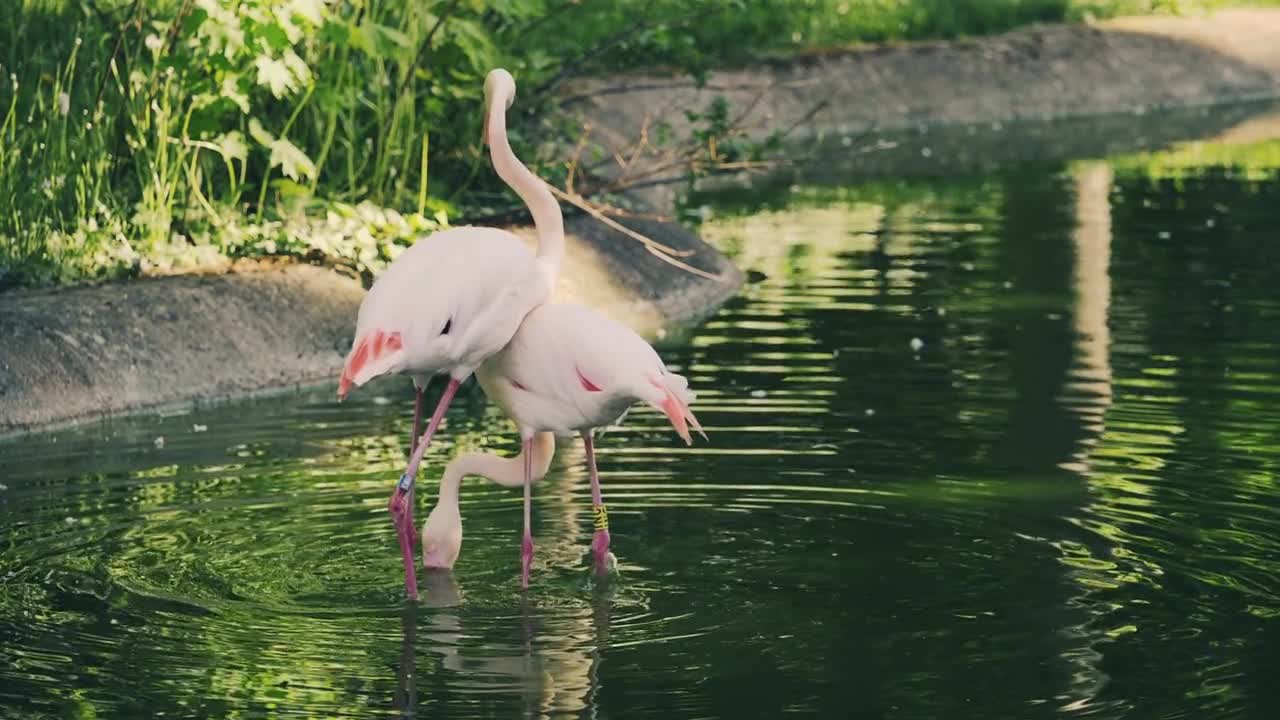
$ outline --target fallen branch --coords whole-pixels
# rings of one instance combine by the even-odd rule
[[[693,251],[680,251],[658,242],[613,220],[579,195],[567,193],[553,186],[548,185],[552,193],[561,199],[579,208],[607,226],[622,233],[644,245],[646,250],[664,262],[702,278],[718,282],[725,282],[724,278],[700,269],[678,259],[692,255]]]
[[[608,226],[619,231],[640,242],[649,248],[673,257],[688,257],[692,255],[693,251],[681,251],[651,239],[644,235],[622,225],[611,219],[602,211],[577,193],[568,193],[554,186],[548,185],[552,193],[561,199],[586,212]]]

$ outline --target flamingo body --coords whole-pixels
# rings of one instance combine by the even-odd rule
[[[608,515],[603,502],[595,460],[592,430],[616,422],[635,402],[643,402],[665,413],[680,436],[690,444],[689,425],[701,433],[702,429],[688,405],[694,399],[685,378],[668,370],[655,350],[630,328],[588,308],[571,304],[547,304],[530,311],[506,347],[482,363],[475,373],[486,394],[518,424],[523,441],[524,533],[521,546],[522,586],[527,588],[534,549],[531,532],[531,485],[535,478],[535,439],[550,434],[567,435],[577,432],[583,439],[590,477],[595,527],[592,545],[597,571],[604,574],[614,562],[609,549]],[[461,521],[457,513],[440,507],[451,501],[456,509],[456,494],[449,498],[442,488],[442,499],[432,514],[441,511],[439,525],[429,520],[423,536],[443,537],[442,546],[453,550],[443,554],[452,565],[461,543]],[[501,481],[494,472],[511,473],[514,460],[502,468],[472,467],[470,471]],[[457,522],[456,546],[452,544],[452,523]]]
[[[508,343],[528,311],[550,298],[564,253],[563,217],[547,185],[518,160],[508,142],[505,114],[515,99],[515,79],[505,70],[495,69],[486,76],[484,87],[484,136],[495,171],[521,197],[531,212],[539,238],[536,254],[514,235],[495,228],[467,227],[441,231],[411,246],[382,273],[363,301],[357,319],[357,332],[339,382],[338,397],[382,374],[406,374],[412,376],[416,391],[411,452],[406,469],[393,491],[388,508],[395,524],[405,569],[405,588],[410,598],[418,597],[412,552],[414,540],[413,491],[416,474],[425,452],[459,386],[489,357]],[[425,386],[433,374],[447,373],[450,379],[422,436],[418,436]]]
[[[518,424],[524,436],[542,430],[565,436],[615,423],[635,402],[643,402],[667,414],[678,433],[689,443],[688,423],[701,430],[687,405],[694,399],[684,377],[669,371],[653,347],[628,327],[586,307],[572,304],[545,304],[530,311],[508,345],[481,365],[475,374],[487,396]]]
[[[358,314],[355,341],[346,361],[339,389],[340,396],[384,373],[411,375],[420,388],[433,375],[445,373],[462,381],[485,359],[506,345],[529,310],[551,297],[551,279],[526,243],[507,231],[485,227],[461,227],[438,232],[412,245],[381,274],[365,297]]]

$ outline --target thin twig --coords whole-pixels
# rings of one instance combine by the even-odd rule
[[[680,151],[672,151],[667,161],[657,163],[632,175],[631,166],[633,160],[623,163],[614,157],[624,169],[622,174],[603,187],[602,192],[616,192],[623,189],[641,186],[640,183],[653,184],[649,179],[678,167],[697,164],[702,145],[691,145]],[[766,160],[760,161],[718,162],[709,169],[713,172],[721,171],[769,169],[787,163],[779,160]],[[830,105],[829,100],[825,99],[819,101],[800,118],[778,135],[779,138],[785,138],[821,111]],[[731,128],[725,135],[730,136],[746,135],[741,129]],[[642,128],[642,142],[646,141],[643,134],[649,120],[647,115]],[[750,111],[750,107],[738,115],[739,121]],[[587,169],[594,171],[605,163],[601,162]]]
[[[730,127],[740,127],[745,119],[755,108],[760,103],[766,92],[775,86],[771,84],[761,87],[747,106],[729,123]]]
[[[554,195],[586,212],[610,227],[615,229],[640,242],[649,248],[673,257],[687,257],[693,255],[693,251],[681,251],[653,240],[612,220],[602,211],[577,194],[570,194],[554,186],[548,184],[547,186]]]
[[[803,116],[781,133],[780,137],[785,137],[790,134],[800,126],[812,119],[816,114],[830,105],[829,99],[823,99],[818,102]]]
[[[657,257],[662,261],[673,266],[686,271],[696,276],[709,280],[717,282],[727,282],[724,278],[692,266],[675,258],[660,252],[652,247],[646,246],[647,251]]]
[[[616,46],[632,39],[641,32],[665,24],[659,20],[655,20],[631,26],[606,38],[571,61],[564,63],[556,75],[535,89],[531,95],[535,99],[534,106],[557,89],[563,82],[576,73],[586,64]],[[676,29],[693,24],[720,8],[713,5],[678,21],[666,24],[668,29]],[[644,14],[649,14],[652,10],[652,1],[645,9]]]
[[[614,206],[608,206],[598,205],[597,208],[603,213],[610,216],[644,220],[656,222],[670,222],[674,219],[671,215],[649,212],[638,212]]]
[[[629,158],[624,162],[620,162],[620,166],[622,170],[622,177],[626,176],[632,166],[638,158],[640,154],[648,145],[648,129],[651,117],[647,112],[643,118],[639,134],[639,138]]]
[[[599,84],[593,88],[589,88],[579,93],[562,97],[557,100],[558,104],[563,107],[601,96],[624,94],[657,90],[664,91],[691,89],[721,93],[750,90],[778,84],[772,81],[766,83],[756,82],[727,82],[719,83],[711,81],[701,83],[691,80],[656,81],[641,75],[637,82],[608,85]],[[787,83],[788,86],[807,85],[811,83]]]
[[[564,11],[570,8],[583,6],[580,0],[567,0],[553,9],[544,13],[528,25],[520,29],[521,34],[528,36],[534,30],[547,21]]]
[[[111,75],[111,65],[121,51],[124,39],[125,30],[135,16],[140,0],[135,0],[125,19],[119,26],[114,46],[109,58],[94,101],[91,107],[96,109],[101,99],[108,81]],[[92,6],[95,11],[104,14],[97,10],[96,6]],[[126,92],[128,87],[126,82]]]
[[[175,17],[170,28],[169,36],[166,41],[166,54],[172,54],[175,45],[181,28],[181,24],[187,14],[190,10],[192,0],[185,0],[178,13]]]
[[[451,16],[461,0],[455,0],[438,16],[436,21],[425,37],[412,64],[407,70],[397,95],[402,95],[414,75],[414,71],[423,60],[426,52],[430,49],[432,40],[447,18]]]
[[[567,171],[566,186],[566,191],[575,195],[574,183],[575,175],[581,155],[590,134],[591,126],[590,121],[583,124],[581,134],[573,152]]]

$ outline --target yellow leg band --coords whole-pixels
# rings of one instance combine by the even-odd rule
[[[608,530],[609,525],[608,520],[608,513],[605,505],[601,504],[593,507],[594,523],[594,527],[596,531]]]

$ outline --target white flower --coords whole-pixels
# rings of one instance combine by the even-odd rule
[[[158,53],[163,46],[163,40],[158,36],[154,34],[148,34],[144,40],[145,46],[153,53]]]
[[[60,115],[65,116],[69,113],[70,107],[70,97],[68,93],[63,92],[58,94],[57,99],[58,111]]]
[[[286,64],[264,53],[256,58],[254,62],[258,72],[257,77],[257,84],[269,87],[273,95],[277,98],[281,98],[297,89],[297,83],[294,75]]]
[[[280,166],[283,173],[290,178],[296,181],[315,177],[316,169],[313,163],[305,153],[285,138],[277,138],[269,147],[271,152],[269,160],[271,167]]]

